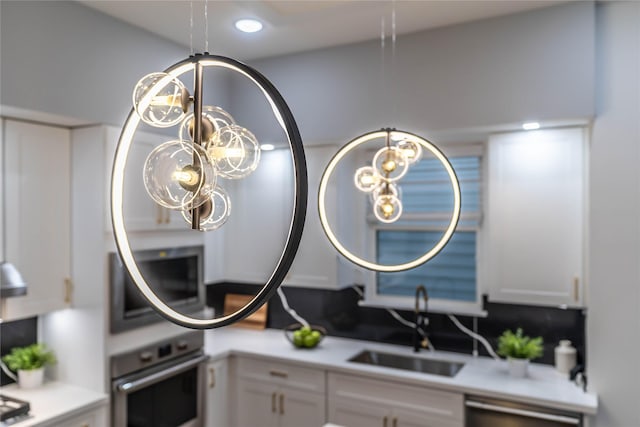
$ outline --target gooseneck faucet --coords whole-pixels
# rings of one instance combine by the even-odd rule
[[[428,294],[426,288],[422,285],[416,286],[415,303],[415,322],[413,342],[414,346],[414,352],[419,352],[421,347],[426,348],[430,345],[426,334],[421,337],[420,331],[423,331],[426,324],[425,320],[427,312]],[[422,294],[424,301],[424,311],[420,311],[420,297]]]

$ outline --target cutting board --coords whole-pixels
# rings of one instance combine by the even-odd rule
[[[244,319],[233,324],[232,326],[241,327],[251,329],[265,329],[266,326],[268,301],[256,311]],[[224,315],[230,314],[238,310],[249,302],[253,297],[252,295],[234,294],[228,293],[225,295],[224,308]]]

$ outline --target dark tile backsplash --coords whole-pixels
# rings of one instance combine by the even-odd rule
[[[37,317],[20,320],[0,323],[0,356],[4,356],[5,354],[9,353],[12,348],[30,345],[37,342]],[[4,374],[4,372],[1,372],[0,377],[0,385],[5,385],[14,381]]]
[[[395,320],[384,308],[362,307],[358,305],[359,296],[354,289],[330,290],[286,287],[284,291],[290,306],[310,323],[324,326],[330,335],[411,346],[413,337],[413,330]],[[535,362],[554,365],[554,347],[563,339],[570,339],[577,350],[579,363],[584,363],[585,345],[585,315],[584,310],[497,303],[485,302],[484,307],[488,314],[486,318],[474,318],[470,316],[455,316],[466,327],[474,331],[474,319],[476,323],[476,332],[486,338],[495,349],[498,336],[506,329],[522,328],[527,335],[544,337],[544,356]],[[474,351],[474,340],[459,330],[445,314],[430,313],[427,331],[435,349],[470,354]],[[227,292],[253,294],[259,288],[255,285],[232,283],[218,283],[207,286],[207,303],[218,313],[222,313],[224,296]],[[295,322],[283,308],[279,298],[276,294],[269,302],[267,327],[281,329]],[[413,321],[414,312],[405,310],[395,310],[405,319]],[[488,355],[483,346],[479,342],[475,346],[481,355]]]

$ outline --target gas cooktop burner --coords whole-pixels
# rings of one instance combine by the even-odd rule
[[[30,409],[30,406],[28,402],[17,399],[4,395],[0,395],[0,425],[10,425],[27,417]]]

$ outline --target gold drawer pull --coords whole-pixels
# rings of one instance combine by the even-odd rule
[[[389,417],[385,416],[383,418],[383,427],[387,427],[388,422],[388,418]]]
[[[287,378],[288,377],[288,373],[286,372],[274,370],[271,370],[270,372],[270,376],[283,378]]]
[[[282,394],[280,394],[280,414],[283,415],[285,413],[284,408],[284,395]]]
[[[272,395],[272,413],[275,413],[277,409],[276,408],[276,392],[273,392]]]

